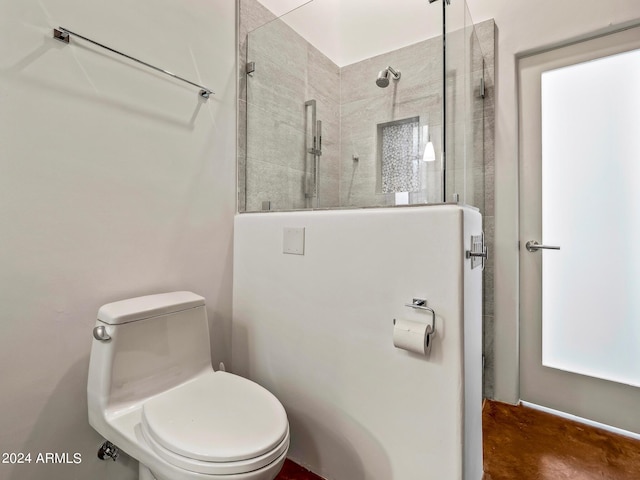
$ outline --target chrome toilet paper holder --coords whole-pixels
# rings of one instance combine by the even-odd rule
[[[411,304],[405,304],[405,306],[411,308],[421,310],[425,310],[431,312],[432,320],[431,325],[427,325],[427,329],[426,333],[430,336],[435,334],[435,311],[431,308],[426,305],[427,302],[426,299],[414,298],[413,299]]]

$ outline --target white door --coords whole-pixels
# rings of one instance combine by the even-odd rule
[[[519,60],[520,150],[520,395],[522,400],[640,434],[640,28],[635,28],[523,58]]]

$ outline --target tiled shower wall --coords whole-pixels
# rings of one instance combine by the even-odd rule
[[[476,25],[476,34],[484,56],[482,67],[484,78],[485,92],[481,116],[474,117],[473,140],[473,148],[477,150],[473,158],[484,158],[482,169],[475,167],[473,178],[476,183],[484,182],[482,212],[483,218],[483,227],[488,254],[483,275],[483,333],[484,377],[483,384],[485,397],[494,398],[494,336],[494,260],[493,262],[495,230],[494,188],[495,184],[495,148],[494,144],[495,128],[495,35],[496,26],[494,20],[489,20]]]
[[[341,146],[340,205],[348,207],[395,205],[394,195],[384,194],[380,186],[381,179],[377,140],[377,124],[419,116],[420,126],[428,126],[436,153],[436,158],[440,158],[441,147],[440,143],[442,116],[442,38],[434,38],[370,58],[341,68]],[[422,192],[411,194],[411,203],[440,202],[441,190],[440,162],[419,162]],[[391,79],[388,88],[379,88],[375,82],[378,72],[389,66],[401,72],[401,77],[398,81]]]
[[[239,211],[262,211],[262,202],[269,201],[271,209],[276,210],[315,207],[315,199],[307,197],[306,193],[313,193],[313,179],[311,175],[312,156],[305,152],[305,139],[307,132],[305,102],[316,99],[317,119],[322,121],[322,149],[320,173],[320,208],[339,207],[339,148],[340,76],[338,66],[330,60],[281,20],[275,20],[273,14],[255,0],[240,0],[239,74],[240,89],[239,106]],[[249,75],[244,74],[246,61],[255,61],[255,72]],[[252,141],[246,142],[246,130],[251,131]]]
[[[381,194],[376,135],[378,124],[418,116],[422,125],[428,125],[438,160],[441,152],[442,114],[442,38],[430,39],[340,68],[294,31],[256,0],[239,0],[238,33],[238,208],[240,212],[262,210],[262,201],[269,201],[272,209],[298,209],[313,206],[305,196],[305,138],[305,100],[316,99],[318,119],[323,120],[323,153],[320,159],[320,206],[324,208],[394,205],[394,195]],[[476,25],[472,40],[464,39],[457,45],[467,50],[459,53],[469,65],[460,64],[457,71],[448,69],[448,91],[456,101],[447,120],[449,151],[458,158],[468,159],[454,163],[448,174],[447,191],[452,193],[461,187],[469,192],[466,202],[479,207],[483,217],[485,237],[489,252],[483,278],[483,309],[485,372],[484,395],[493,397],[493,323],[494,153],[494,22],[490,20]],[[436,161],[421,165],[423,192],[411,194],[411,202],[437,202],[441,197],[440,164]],[[399,81],[390,80],[388,88],[378,88],[375,83],[378,72],[390,65],[403,73]],[[256,61],[256,70],[250,78],[245,72],[246,61]],[[484,72],[485,98],[480,97],[479,82]],[[253,138],[247,148],[247,124]],[[475,150],[464,152],[471,144]]]

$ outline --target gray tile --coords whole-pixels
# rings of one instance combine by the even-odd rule
[[[495,231],[495,217],[491,216],[483,216],[483,229],[485,236],[485,243],[487,247],[488,257],[486,264],[488,268],[493,268],[494,263]]]
[[[340,145],[335,143],[327,142],[329,143],[323,144],[322,154],[319,161],[320,164],[321,174],[325,174],[336,178],[340,177],[341,172],[340,151],[339,152]]]
[[[247,168],[247,211],[262,211],[262,201],[271,201],[271,210],[282,210],[306,208],[304,189],[305,173],[299,170],[265,162],[255,159],[249,158]]]
[[[485,122],[483,119],[479,119],[472,122],[470,126],[470,132],[468,132],[467,139],[470,143],[471,148],[468,148],[467,151],[471,152],[473,158],[472,167],[484,167],[486,160],[486,154],[484,146],[485,126]]]
[[[357,63],[342,67],[341,72],[342,93],[341,102],[346,103],[367,98],[389,95],[389,91],[396,86],[399,92],[403,89],[436,84],[441,76],[441,58],[439,54],[442,41],[431,39],[373,57]],[[392,80],[388,88],[379,88],[375,83],[378,73],[389,65],[402,73],[399,82]]]
[[[237,82],[237,91],[238,93],[237,98],[246,101],[247,99],[247,86],[248,76],[244,72],[244,68],[239,72]]]
[[[485,178],[485,198],[483,215],[486,216],[493,217],[495,213],[495,176],[493,163],[488,165],[485,165],[485,170],[484,174]]]
[[[477,207],[481,212],[484,210],[485,200],[485,182],[484,167],[474,167],[471,171],[471,175],[470,182],[467,178],[467,191],[466,195],[467,199],[467,203]],[[472,188],[468,188],[470,184]]]
[[[351,196],[357,195],[361,197],[367,192],[360,189],[371,189],[377,181],[377,124],[395,120],[419,116],[421,124],[436,125],[441,122],[441,76],[433,62],[420,62],[415,60],[433,55],[441,50],[441,41],[427,41],[388,53],[345,67],[341,70],[342,76],[342,133],[343,137],[342,150],[343,162],[350,161],[352,154],[357,153],[362,161],[359,170],[365,174],[365,178],[370,178],[368,182],[351,181],[347,183],[343,178],[349,178],[348,168],[343,170],[342,185],[349,185]],[[402,76],[399,82],[384,89],[379,89],[374,82],[377,72],[387,64],[402,71]],[[432,130],[432,139],[436,139],[438,134]],[[431,176],[429,181],[432,185],[435,181]]]
[[[283,115],[287,114],[289,110],[295,110],[297,116],[297,111],[304,108],[304,103],[307,99],[305,79],[302,77],[291,76],[284,81],[279,80],[280,72],[271,62],[265,62],[260,67],[256,66],[256,71],[252,76],[247,78],[247,103],[258,106],[264,109],[278,111]]]
[[[483,391],[483,396],[490,399],[494,397],[495,375],[494,334],[494,316],[483,316],[483,336],[484,340],[483,344],[484,366]]]
[[[320,207],[325,208],[340,207],[340,185],[339,176],[325,173],[324,174],[321,169],[320,180]]]
[[[276,118],[281,122],[285,123],[290,127],[304,132],[305,122],[305,102],[304,89],[291,90],[286,87],[281,85],[272,87],[261,82],[256,82],[252,79],[249,84],[248,93],[248,107],[249,119],[256,118],[257,112],[263,112],[265,116]]]
[[[288,181],[285,185],[283,180],[287,178],[287,167],[272,164],[249,158],[247,166],[247,180],[246,211],[262,211],[262,201],[270,201],[273,209],[284,208],[290,208],[291,202],[288,191]]]
[[[240,28],[239,32],[240,42],[250,32],[265,25],[277,17],[265,7],[258,0],[239,0],[239,22]]]
[[[383,91],[389,89],[381,89],[374,84],[379,71],[388,65],[380,66],[380,62],[374,62],[371,58],[351,65],[345,66],[340,69],[341,83],[341,94],[340,103],[345,104],[368,98],[372,98],[381,95]]]
[[[276,18],[272,13],[256,0],[239,0],[238,11],[238,78],[241,79],[244,75],[247,58],[247,53],[248,33],[270,22]]]
[[[495,116],[493,115],[493,111],[486,113],[484,120],[484,129],[483,142],[485,150],[485,164],[493,165],[495,162]]]
[[[447,73],[454,73],[455,75],[459,75],[463,73],[469,62],[469,56],[468,52],[470,31],[464,28],[460,28],[447,33],[445,54],[446,58]]]
[[[483,273],[483,314],[488,315],[494,315],[494,270],[492,265],[487,265]]]
[[[452,201],[454,193],[459,195],[459,200],[464,203],[470,203],[471,199],[467,200],[466,195],[465,183],[466,179],[464,168],[447,168],[446,173],[446,194],[447,198],[443,199],[448,202]]]
[[[244,157],[246,154],[247,130],[247,105],[245,101],[239,100],[237,103],[237,130],[236,128],[237,136],[237,155]]]
[[[491,70],[493,70],[495,62],[494,63],[495,55],[495,23],[493,19],[491,19],[479,23],[475,25],[476,32],[481,49],[484,55],[485,61],[487,66],[490,66]]]
[[[327,57],[310,44],[307,44],[307,66],[308,76],[307,80],[308,86],[313,92],[317,96],[323,97],[324,101],[330,101],[339,106],[340,100],[340,92],[341,84],[339,67],[335,64]]]
[[[249,140],[247,144],[247,155],[249,164],[254,158],[267,163],[299,169],[303,169],[306,155],[304,132],[292,126],[284,119],[280,118],[279,114],[273,114],[249,105],[247,117],[247,133]]]
[[[300,36],[281,20],[279,19],[249,34],[248,39],[248,49],[247,60],[255,62],[256,69],[251,78],[255,82],[261,83],[267,87],[278,88],[288,91],[300,92],[303,97],[306,84],[307,72],[306,62],[307,58],[307,43]]]
[[[246,212],[246,156],[238,156],[237,159],[237,204],[238,212]]]
[[[367,193],[369,194],[357,194],[347,195],[346,197],[342,197],[343,206],[358,208],[356,207],[386,206],[392,206],[394,203],[391,195],[383,194]]]
[[[354,162],[353,158],[348,158],[347,159],[343,149],[340,170],[341,183],[344,183],[349,178],[349,183],[353,183],[357,180],[368,178],[372,178],[375,182],[379,174],[379,167],[377,158],[374,152],[369,153],[365,152],[358,154],[358,160]],[[358,183],[356,188],[369,188],[369,183],[363,184]]]
[[[495,135],[495,117],[492,115],[485,117],[484,125],[484,148],[485,188],[485,209],[484,214],[488,216],[493,216],[495,211],[495,143],[494,139]]]
[[[341,122],[343,130],[352,131],[366,130],[367,131],[375,131],[375,124],[396,120],[397,118],[394,114],[394,105],[393,98],[377,96],[344,103],[341,104]]]
[[[340,177],[340,189],[341,205],[346,206],[366,206],[361,203],[363,198],[375,197],[376,189],[378,181],[375,172],[372,176],[369,171],[365,170],[359,162],[353,162],[352,169],[345,169],[344,167]]]
[[[406,95],[397,100],[395,110],[398,118],[406,118],[416,116],[421,116],[421,123],[431,125],[440,125],[442,122],[442,98],[441,91],[422,95]]]

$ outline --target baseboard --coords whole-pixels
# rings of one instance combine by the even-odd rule
[[[640,440],[640,434],[639,434],[615,427],[591,420],[542,406],[525,401],[521,401],[518,403],[524,406],[530,408],[574,421],[580,423],[584,424],[636,440]]]

